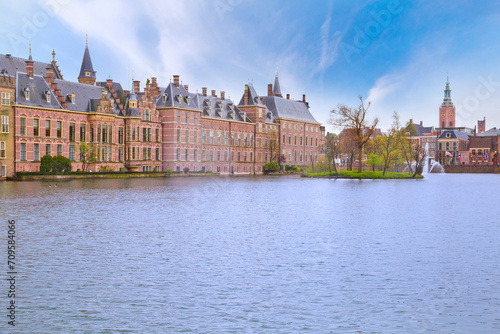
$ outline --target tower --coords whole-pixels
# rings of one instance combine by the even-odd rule
[[[444,91],[444,98],[443,102],[440,107],[439,112],[439,127],[444,128],[455,128],[456,110],[451,99],[451,92],[449,80],[447,77],[446,87]]]
[[[96,77],[96,73],[93,69],[93,67],[88,47],[88,38],[86,41],[86,45],[84,54],[81,67],[80,73],[78,78],[78,82],[84,84],[95,85]]]
[[[277,72],[275,79],[274,87],[273,91],[273,95],[278,97],[282,97],[282,95],[281,91],[278,77],[278,73]]]

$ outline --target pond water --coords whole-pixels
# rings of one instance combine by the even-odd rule
[[[421,180],[349,180],[303,179],[295,177],[204,177],[115,180],[76,180],[61,182],[0,182],[0,216],[4,221],[3,234],[7,235],[7,219],[16,219],[16,303],[16,328],[7,327],[7,298],[2,297],[0,327],[20,333],[412,333],[432,331],[462,333],[500,333],[500,226],[499,201],[500,177],[496,175],[432,174]],[[2,237],[3,259],[6,264],[6,238]],[[2,274],[6,277],[7,267],[2,264]]]

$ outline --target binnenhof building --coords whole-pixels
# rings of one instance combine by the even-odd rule
[[[326,130],[311,114],[305,95],[301,101],[291,100],[289,95],[283,99],[277,74],[274,85],[269,84],[267,96],[259,96],[251,83],[245,85],[243,95],[238,105],[226,97],[224,92],[208,94],[206,87],[202,88],[202,93],[191,93],[187,85],[180,85],[179,76],[175,75],[167,87],[160,87],[153,76],[142,89],[139,81],[133,81],[132,91],[124,90],[120,84],[109,79],[104,82],[96,82],[96,73],[93,68],[89,49],[87,44],[77,82],[65,81],[53,54],[52,63],[33,61],[30,51],[28,60],[8,55],[0,55],[1,128],[0,133],[0,162],[1,178],[12,177],[19,171],[39,171],[41,157],[45,155],[62,155],[72,160],[72,170],[83,169],[96,171],[105,167],[109,170],[144,171],[166,171],[169,167],[174,171],[209,171],[224,174],[261,174],[266,162],[275,161],[278,155],[289,165],[306,165],[315,162],[321,154]],[[95,152],[92,161],[85,158],[90,148]]]

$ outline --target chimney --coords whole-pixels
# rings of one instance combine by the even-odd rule
[[[202,94],[203,96],[207,96],[207,87],[202,87]]]
[[[216,90],[212,90],[211,92],[211,96],[213,97],[217,97],[216,92]]]
[[[157,78],[156,77],[152,77],[151,79],[151,83],[152,85],[156,85],[157,83]]]
[[[45,80],[50,87],[53,82],[54,82],[53,73],[53,68],[49,67],[47,67],[46,70],[46,75]]]
[[[303,98],[302,101],[305,102],[306,102],[306,94],[303,94]]]
[[[286,99],[289,100],[290,98],[290,94],[286,94]]]
[[[249,89],[248,85],[245,85],[244,100],[244,105],[248,105],[248,101]]]
[[[179,87],[179,75],[173,75],[174,83],[176,86],[177,87]]]
[[[220,93],[221,99],[225,100],[225,91],[221,91]]]
[[[140,91],[140,82],[139,80],[135,80],[134,82],[133,80],[133,90],[135,94],[139,93]]]
[[[420,126],[423,126],[423,121],[420,121]]]
[[[185,90],[188,92],[189,92],[189,85],[184,85]]]
[[[273,86],[272,84],[268,84],[268,96],[273,96]]]
[[[130,92],[129,90],[124,90],[124,94],[127,96]]]
[[[29,77],[32,78],[33,78],[33,66],[34,62],[32,60],[28,60],[24,63],[26,63],[26,71]]]
[[[413,124],[413,119],[410,119],[409,123],[410,121],[410,124]]]
[[[111,91],[111,89],[113,86],[113,80],[111,79],[107,79],[106,81],[106,85]]]

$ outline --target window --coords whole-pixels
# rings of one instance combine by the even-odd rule
[[[294,144],[297,145],[297,135],[295,135],[294,138]]]
[[[238,152],[237,155],[237,161],[241,161],[241,152]]]
[[[227,145],[228,143],[228,133],[226,132],[224,132],[224,145]]]
[[[214,135],[213,130],[210,130],[209,144],[213,144],[214,143],[213,140]]]
[[[196,126],[197,122],[197,116],[198,116],[196,112],[194,115],[194,123]]]
[[[176,157],[177,155],[177,160],[180,161],[180,157],[181,153],[180,152],[180,148],[177,149],[177,153]]]
[[[241,133],[238,133],[238,139],[237,146],[241,146]]]
[[[143,159],[141,160],[147,160],[148,158],[148,151],[146,147],[143,147]]]
[[[26,159],[26,143],[21,143],[20,155],[20,159],[21,161],[25,161]]]
[[[108,139],[107,135],[108,133],[108,127],[107,125],[103,125],[102,128],[102,142],[106,143]]]
[[[149,109],[147,107],[144,112],[143,119],[146,121],[151,121],[151,114]]]
[[[180,142],[181,140],[181,130],[179,129],[177,129],[177,142]]]
[[[51,155],[51,144],[46,144],[45,147],[45,154],[47,155]]]
[[[107,155],[107,148],[108,147],[104,146],[102,148],[102,161],[105,161],[106,162],[108,158]],[[70,160],[71,158],[71,146],[73,145],[70,145]]]
[[[75,145],[69,145],[69,158],[71,161],[75,161]]]
[[[1,116],[1,123],[2,121],[1,128],[1,132],[4,133],[8,133],[9,131],[9,116]]]
[[[62,155],[62,144],[58,144],[57,147],[57,155]]]
[[[202,144],[205,144],[206,142],[206,130],[202,130]]]
[[[449,124],[450,127],[452,127],[452,121],[450,121]]]
[[[147,138],[148,140],[146,141],[151,142],[152,140],[152,129],[150,128],[148,128],[147,133]]]
[[[247,146],[247,135],[245,132],[244,137],[244,146]]]
[[[7,167],[3,166],[1,168],[1,176],[4,177],[6,176],[6,168]]]
[[[177,112],[177,123],[181,123],[181,112],[179,109]]]
[[[11,94],[2,92],[1,95],[1,104],[3,105],[7,105],[7,107],[10,103],[10,95]]]
[[[234,146],[235,138],[235,137],[234,133],[231,133],[231,145]]]
[[[75,123],[70,123],[69,130],[69,140],[71,141],[75,141]]]
[[[91,143],[92,142],[94,141],[94,128],[92,124],[90,127],[89,137]]]
[[[57,138],[61,138],[62,136],[62,121],[57,121]]]
[[[247,161],[247,152],[244,152],[244,161]]]
[[[197,153],[197,149],[194,149],[194,161],[197,161],[198,160]]]
[[[213,161],[213,150],[211,150],[210,153],[210,161]]]
[[[253,161],[253,152],[250,152],[250,161]]]
[[[185,130],[185,142],[188,143],[189,143],[189,130]]]
[[[217,152],[217,161],[221,161],[221,154],[220,153],[222,152],[218,151]]]
[[[231,161],[234,161],[234,152],[231,152]]]
[[[224,153],[224,161],[227,161],[228,156],[228,152],[226,150]]]
[[[189,112],[186,112],[185,119],[186,123],[189,124]]]
[[[33,135],[35,136],[39,136],[39,119],[34,119],[33,122]]]
[[[147,128],[143,127],[143,141],[147,141]]]
[[[135,141],[136,134],[136,130],[135,126],[132,126],[132,141]]]
[[[5,158],[6,156],[6,144],[3,140],[1,143],[0,141],[0,158]]]
[[[118,132],[118,142],[119,144],[123,144],[123,127],[119,127]]]
[[[221,143],[221,135],[220,131],[217,131],[217,144],[220,145]]]
[[[283,144],[287,143],[286,142],[286,136],[287,135],[283,134]]]
[[[29,101],[30,99],[30,92],[29,88],[26,88],[24,92],[25,94],[25,99]]]
[[[289,144],[291,144],[291,134],[289,134]]]
[[[193,134],[194,138],[194,144],[197,144],[198,143],[197,134],[197,130],[195,130]]]
[[[26,135],[26,118],[22,117],[21,119],[20,117],[20,134],[22,135]]]
[[[205,161],[206,159],[206,154],[205,150],[202,150],[202,161]]]
[[[189,149],[185,149],[185,160],[188,161],[189,161]]]
[[[81,142],[85,142],[86,138],[86,125],[85,123],[81,123],[80,126],[80,140]]]
[[[159,128],[155,129],[155,139],[156,137],[155,141],[158,142],[160,141],[159,129],[157,129]]]

